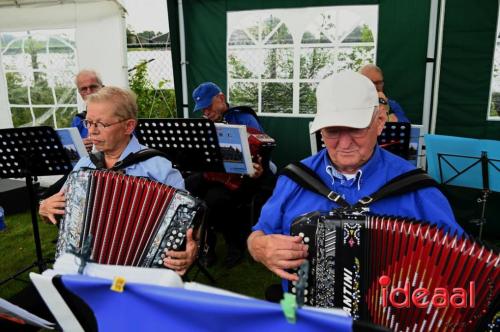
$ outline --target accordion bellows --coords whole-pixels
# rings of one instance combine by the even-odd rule
[[[395,331],[475,331],[490,324],[498,304],[500,287],[499,270],[500,257],[497,253],[467,238],[459,238],[429,224],[406,220],[402,218],[354,214],[312,212],[296,219],[291,225],[291,235],[300,235],[309,246],[310,269],[304,295],[305,304],[322,307],[336,307],[344,309],[355,319],[367,320]],[[296,282],[289,284],[289,291],[297,293]]]
[[[70,174],[66,183],[66,201],[65,214],[61,223],[56,252],[56,257],[68,251],[80,254],[86,242],[90,245],[90,259],[100,264],[127,265],[149,267],[158,267],[163,265],[162,258],[165,249],[179,250],[183,248],[187,229],[196,225],[199,221],[203,206],[200,201],[181,190],[141,177],[128,176],[117,172],[87,169],[75,171]]]

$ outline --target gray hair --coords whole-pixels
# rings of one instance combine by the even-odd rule
[[[80,71],[79,71],[77,75],[75,77],[75,85],[79,86],[78,85],[78,79],[82,76],[89,76],[94,77],[99,85],[103,86],[102,80],[100,76],[95,70],[88,69],[84,69]]]
[[[108,86],[109,87],[104,87],[95,93],[88,96],[87,103],[111,102],[114,106],[114,114],[124,120],[127,119],[132,119],[137,120],[138,112],[138,108],[136,100],[136,95],[132,91],[124,89],[118,87]]]

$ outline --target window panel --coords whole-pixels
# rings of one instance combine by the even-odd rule
[[[258,84],[256,83],[237,82],[232,85],[229,91],[229,98],[234,105],[243,105],[250,106],[256,110],[258,107]]]
[[[293,95],[292,84],[278,83],[264,83],[262,86],[262,104],[263,112],[270,113],[285,113],[292,114],[292,100]]]
[[[58,113],[66,114],[65,109],[75,110],[77,106],[77,92],[74,86],[74,79],[77,69],[77,64],[74,36],[74,30],[39,30],[35,31],[15,32],[0,33],[0,50],[2,54],[2,63],[7,83],[9,100],[14,126],[43,124],[54,126],[60,122],[56,120]],[[63,118],[60,123],[68,123]],[[37,120],[33,121],[32,113]]]
[[[492,69],[492,75],[490,87],[490,99],[488,112],[487,116],[487,120],[491,120],[500,121],[500,18],[497,23],[497,30],[495,46],[495,50]],[[500,6],[498,15],[500,16]]]
[[[234,105],[248,98],[242,98],[246,93],[244,84],[252,84],[252,96],[257,104],[256,110],[262,114],[314,115],[316,111],[315,90],[319,81],[326,77],[346,69],[357,70],[365,63],[375,63],[378,5],[368,6],[347,6],[315,7],[296,9],[280,9],[233,12],[228,13],[228,42],[227,49],[229,101]]]

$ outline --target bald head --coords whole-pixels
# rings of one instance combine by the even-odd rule
[[[383,92],[384,82],[383,73],[381,69],[377,66],[373,64],[367,64],[362,67],[359,71],[361,74],[369,78],[374,84],[378,92]]]

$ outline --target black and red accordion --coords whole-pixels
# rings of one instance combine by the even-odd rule
[[[338,212],[329,213],[311,212],[296,219],[291,226],[291,235],[303,236],[303,242],[309,245],[309,268],[307,280],[304,289],[298,290],[296,281],[289,284],[289,292],[304,294],[304,303],[313,306],[344,309],[355,319],[363,320],[387,327],[395,331],[477,331],[479,327],[491,326],[492,317],[498,309],[500,284],[498,267],[500,260],[498,253],[469,239],[450,234],[435,226],[401,218]]]
[[[163,266],[162,256],[165,250],[182,250],[185,246],[185,236],[188,228],[198,226],[201,221],[204,210],[203,203],[186,192],[145,178],[125,175],[118,172],[86,169],[75,171],[70,174],[66,183],[66,200],[65,215],[61,222],[56,252],[56,257],[66,252],[81,254],[85,246],[90,246],[90,260],[103,264],[155,267]]]

